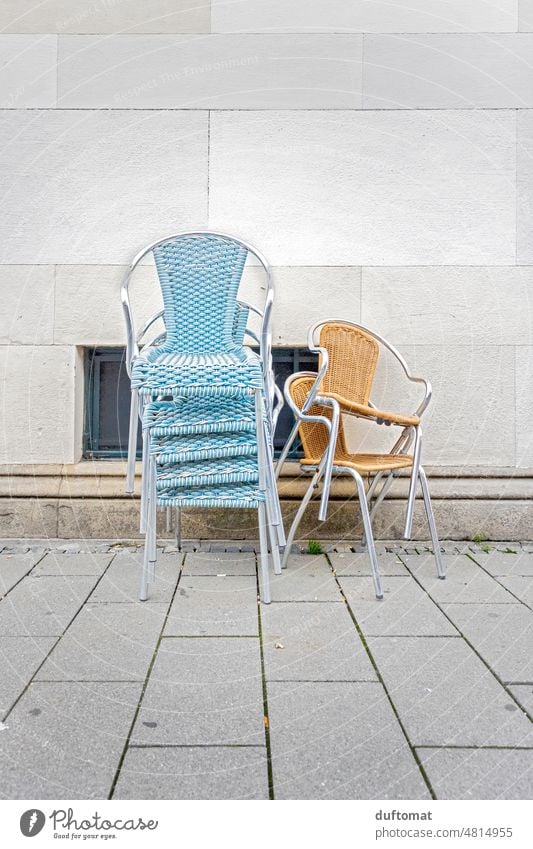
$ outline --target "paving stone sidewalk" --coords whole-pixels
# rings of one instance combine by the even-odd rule
[[[443,543],[447,581],[438,581],[428,545],[385,542],[378,546],[386,598],[376,601],[366,555],[347,544],[324,546],[325,554],[294,553],[283,576],[272,576],[272,605],[257,604],[257,566],[253,543],[189,543],[183,553],[168,545],[160,550],[157,582],[147,603],[136,600],[141,550],[138,543],[98,541],[7,540],[0,543],[0,745],[2,798],[83,799],[243,799],[408,799],[531,798],[533,782],[533,543]]]

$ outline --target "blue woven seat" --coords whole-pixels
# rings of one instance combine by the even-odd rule
[[[151,439],[150,452],[156,457],[156,461],[160,464],[172,464],[206,460],[216,460],[230,457],[247,456],[253,456],[257,454],[257,446],[255,442],[250,440],[250,432],[233,432],[224,434],[202,434],[182,437],[177,440],[175,436]]]
[[[192,506],[208,508],[233,508],[242,509],[249,508],[256,509],[265,502],[265,493],[259,490],[257,486],[243,484],[239,485],[220,486],[215,488],[210,487],[206,489],[200,487],[188,489],[180,488],[168,489],[158,493],[158,502],[161,506],[184,507]]]
[[[248,347],[242,346],[232,351],[217,353],[193,353],[169,352],[158,347],[141,352],[133,365],[131,379],[132,388],[136,388],[141,395],[169,395],[178,394],[182,396],[192,395],[225,396],[251,395],[254,389],[260,389],[263,384],[262,366],[258,355]]]
[[[234,432],[256,432],[254,397],[245,396],[237,398],[217,398],[216,404],[209,395],[195,397],[190,396],[170,401],[152,401],[145,404],[143,415],[143,427],[150,430],[151,438],[192,435],[197,434],[212,434]]]
[[[243,457],[237,457],[228,459],[178,464],[157,464],[156,488],[158,493],[166,488],[183,487],[196,487],[211,486],[216,487],[224,484],[251,483],[258,483],[259,475],[257,458]]]

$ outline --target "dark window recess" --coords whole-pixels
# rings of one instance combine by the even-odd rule
[[[100,347],[85,350],[85,383],[84,456],[94,458],[124,458],[127,453],[130,401],[130,386],[125,364],[125,349]],[[273,360],[277,383],[282,390],[286,378],[292,373],[302,370],[317,371],[317,357],[304,348],[274,348]],[[279,417],[274,440],[276,454],[281,451],[293,425],[293,415],[286,404]],[[295,457],[300,455],[299,445],[296,441],[290,456]],[[141,440],[139,427],[137,442],[138,457],[141,451]]]

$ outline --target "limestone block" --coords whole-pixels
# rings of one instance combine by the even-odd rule
[[[533,32],[533,0],[518,0],[519,18],[519,31],[526,32]]]
[[[533,110],[519,110],[517,114],[517,263],[533,264],[533,230],[531,224],[533,213]]]
[[[341,112],[215,112],[211,115],[210,146],[210,224],[257,242],[274,265],[494,265],[515,263],[515,117],[512,111],[389,111]]]
[[[57,37],[53,35],[38,36],[13,34],[9,35],[2,33],[0,37],[0,108],[17,108],[56,107],[57,56]]]
[[[516,346],[516,361],[515,369],[516,387],[516,466],[523,468],[533,465],[533,346]]]
[[[52,266],[21,266],[0,266],[0,289],[2,297],[2,309],[0,313],[0,344],[18,343],[34,345],[50,345],[53,341],[54,279],[54,270]]]
[[[106,345],[126,345],[126,329],[120,297],[120,289],[126,270],[125,266],[62,265],[56,268],[56,288],[54,334],[55,342],[61,344]],[[149,318],[163,307],[155,268],[142,265],[138,267],[131,279],[129,290],[136,330],[140,329]]]
[[[426,267],[364,268],[362,272],[362,323],[375,330],[401,349],[404,344],[460,345],[527,345],[533,339],[533,267]]]
[[[0,439],[0,455],[2,462],[17,463],[40,463],[71,462],[79,457],[74,456],[79,437],[75,430],[76,403],[75,394],[75,376],[83,366],[75,348],[64,346],[28,346],[0,346],[0,371],[2,383],[0,410],[4,425]]]
[[[32,0],[4,0],[0,6],[0,27],[4,32],[53,33],[113,33],[122,31],[143,33],[176,32],[209,32],[209,3],[204,0],[193,4],[188,0],[145,0],[141,3],[136,0],[101,0],[95,3],[84,0],[47,0],[37,4]]]
[[[488,108],[531,107],[533,103],[533,69],[530,59],[533,48],[533,35],[525,33],[482,34],[383,35],[365,36],[363,107],[368,108]]]
[[[317,35],[239,34],[241,35],[165,36],[116,35],[104,39],[100,36],[62,36],[59,43],[58,101],[61,106],[68,107],[239,109],[306,109],[357,108],[361,106],[362,36],[353,34]]]
[[[207,174],[207,117],[204,113],[112,110],[106,111],[7,111],[0,112],[0,145],[5,191],[0,218],[3,263],[105,264],[130,262],[133,254],[147,243],[184,227],[205,226]]]
[[[295,31],[418,32],[452,32],[475,31],[491,32],[512,31],[517,30],[517,0],[501,0],[496,4],[489,4],[482,0],[390,0],[386,3],[355,0],[293,0],[289,3],[284,0],[212,0],[212,28],[214,32],[241,31]],[[520,0],[525,8],[532,0]]]

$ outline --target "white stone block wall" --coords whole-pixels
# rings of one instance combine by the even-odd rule
[[[2,175],[0,214],[0,364],[2,380],[0,463],[74,463],[82,457],[83,346],[125,344],[119,290],[124,267],[143,244],[176,230],[210,226],[254,241],[272,262],[278,292],[274,321],[275,345],[304,345],[308,324],[325,316],[351,317],[385,334],[434,385],[434,401],[426,426],[426,464],[513,470],[533,467],[533,0],[269,0],[43,0],[5,0],[0,5],[0,167]],[[147,316],[160,304],[151,267],[139,269],[133,297],[140,316]],[[383,361],[376,388],[384,403],[407,404],[393,368]],[[351,438],[368,448],[381,444],[358,428]]]

